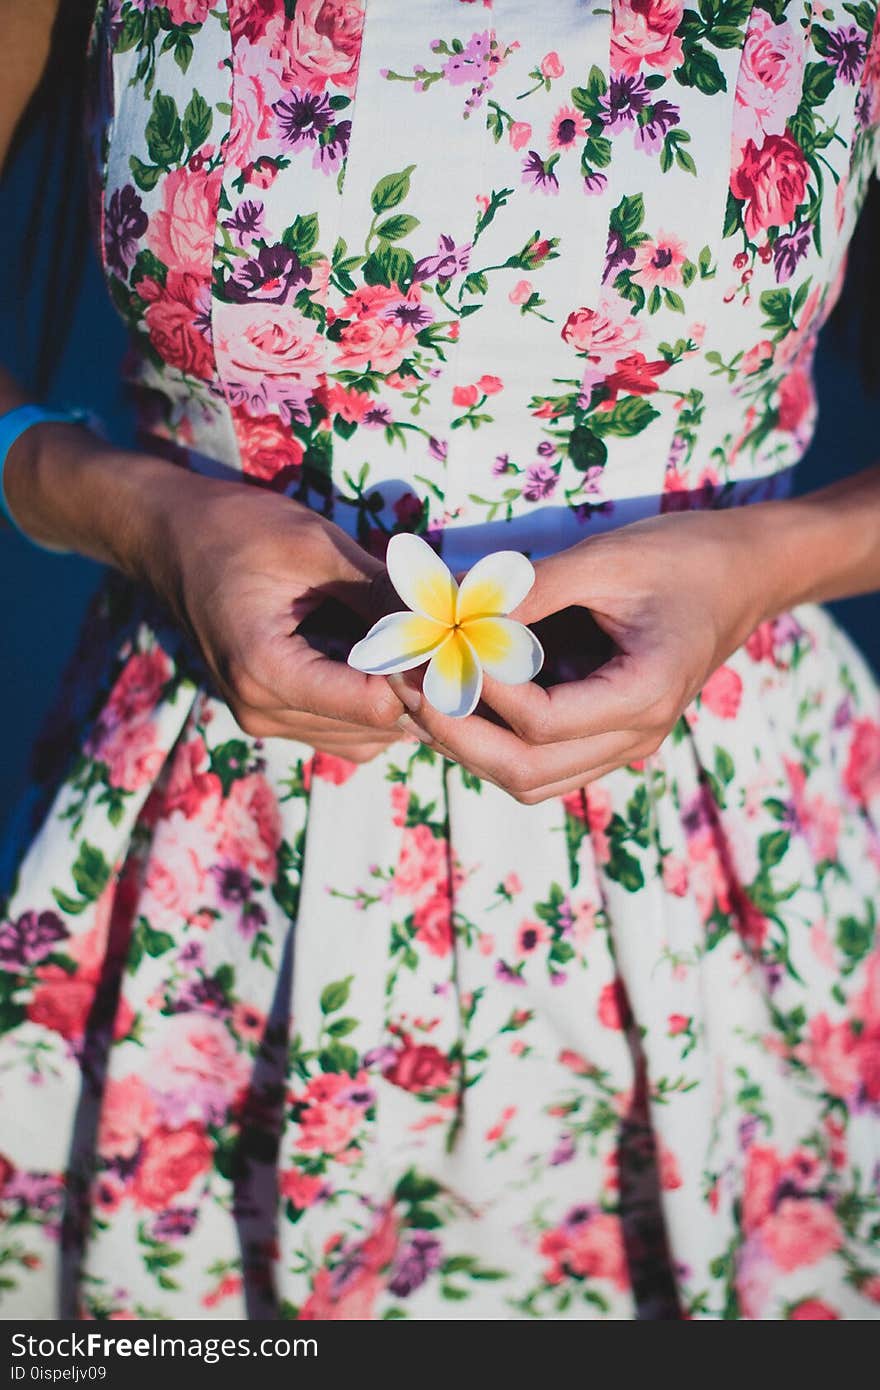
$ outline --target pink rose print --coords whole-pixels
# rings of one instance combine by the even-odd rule
[[[644,66],[667,75],[682,61],[683,53],[680,39],[674,37],[684,10],[682,0],[612,0],[612,28],[610,62],[613,70],[635,76]]]
[[[772,226],[783,228],[791,222],[795,209],[803,200],[807,182],[808,168],[804,155],[790,135],[768,135],[759,149],[751,138],[745,141],[740,163],[731,176],[731,189],[735,197],[746,201],[745,225],[748,236],[755,238],[762,231]]]
[[[803,32],[786,18],[777,25],[766,10],[753,8],[750,15],[738,73],[734,110],[733,161],[738,164],[746,142],[751,140],[758,149],[766,135],[784,135],[787,121],[797,109],[800,99],[807,48]]]
[[[272,406],[278,407],[284,420],[304,418],[307,406],[322,378],[323,352],[315,323],[290,306],[281,307],[257,302],[225,305],[219,318],[216,351],[217,365],[232,405],[244,405],[252,415],[266,415]]]

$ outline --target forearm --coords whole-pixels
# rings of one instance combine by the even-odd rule
[[[182,513],[197,515],[211,491],[224,486],[190,473],[159,457],[113,447],[83,427],[56,422],[32,426],[11,447],[4,472],[4,488],[10,510],[18,526],[36,542],[76,552],[112,566],[167,593],[172,578],[163,572],[174,564],[175,542],[174,519]],[[0,413],[14,408],[27,399],[12,378],[0,369]]]
[[[822,602],[880,590],[880,464],[801,497],[780,500],[742,509],[743,519],[750,526],[759,580],[766,597],[764,617],[771,617],[801,602]]]

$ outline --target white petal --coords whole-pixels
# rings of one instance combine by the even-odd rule
[[[534,568],[526,556],[512,549],[490,553],[476,563],[462,580],[458,598],[457,618],[460,623],[471,617],[510,612],[521,602],[533,585],[535,578]]]
[[[418,536],[410,533],[399,533],[390,538],[386,554],[386,565],[391,582],[402,600],[411,610],[450,626],[455,620],[455,603],[458,586],[452,573],[428,543]]]
[[[454,717],[463,717],[473,712],[480,697],[482,686],[482,670],[472,648],[460,631],[454,631],[432,657],[425,674],[422,690],[423,696],[441,713]]]
[[[408,612],[394,612],[378,620],[362,640],[355,644],[348,657],[348,665],[370,674],[389,674],[410,669],[425,662],[447,637],[449,629],[421,615]]]
[[[527,626],[507,617],[486,617],[469,620],[462,630],[471,644],[484,671],[494,678],[506,684],[514,685],[531,681],[543,665],[544,653],[539,641]]]

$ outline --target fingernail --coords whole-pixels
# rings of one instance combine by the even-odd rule
[[[397,721],[397,727],[404,733],[422,742],[430,741],[430,735],[424,730],[420,728],[410,716],[405,714],[399,717]]]
[[[400,675],[394,674],[387,678],[397,696],[411,713],[417,713],[421,704],[421,693],[406,683]]]

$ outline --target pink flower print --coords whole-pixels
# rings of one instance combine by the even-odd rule
[[[541,946],[547,943],[550,939],[550,931],[546,924],[529,920],[522,923],[517,931],[516,942],[516,952],[518,956],[523,957],[533,954]]]
[[[165,174],[162,183],[162,207],[151,216],[148,237],[149,245],[156,255],[169,269],[192,272],[203,278],[209,275],[214,243],[215,225],[222,181],[222,172],[219,168],[209,172],[202,170],[193,171],[188,165]]]
[[[556,79],[562,76],[565,70],[564,65],[557,52],[551,51],[546,54],[542,59],[540,65],[541,74],[546,78],[551,79]]]
[[[285,84],[298,83],[315,92],[322,92],[329,84],[349,91],[356,85],[364,20],[364,7],[353,0],[299,0],[273,56],[279,56],[284,66]]]
[[[717,668],[702,687],[701,698],[703,705],[720,719],[734,719],[739,711],[743,689],[741,677],[732,667],[722,666]]]
[[[140,1076],[133,1074],[123,1078],[108,1080],[103,1097],[97,1145],[99,1154],[106,1159],[131,1159],[135,1155],[142,1140],[154,1127],[157,1116],[155,1100]]]
[[[579,140],[583,140],[587,133],[587,125],[583,114],[573,107],[562,107],[552,119],[548,143],[551,150],[562,150],[573,148]]]
[[[433,834],[427,826],[421,823],[404,830],[400,859],[394,875],[394,885],[396,893],[407,896],[416,896],[424,887],[445,881],[447,873],[445,843]]]
[[[218,849],[221,856],[228,859],[237,867],[251,871],[266,881],[273,881],[276,869],[276,854],[281,841],[281,820],[277,796],[262,774],[252,773],[234,781],[229,794],[222,805]]]
[[[274,306],[256,302],[225,305],[219,322],[216,349],[217,364],[232,405],[246,405],[254,415],[265,415],[272,406],[278,406],[285,419],[305,418],[308,404],[322,378],[323,350],[316,323],[291,306]]]
[[[807,45],[803,33],[786,18],[778,25],[767,11],[755,8],[751,12],[737,76],[733,126],[733,162],[738,163],[747,139],[759,147],[766,135],[783,135],[788,120],[797,109],[800,100]]]
[[[661,286],[671,288],[682,285],[682,266],[686,258],[686,243],[674,235],[660,231],[655,239],[644,242],[636,249],[633,271],[647,287]]]
[[[683,0],[613,0],[610,63],[612,70],[635,76],[645,66],[667,75],[683,60],[681,40],[675,36],[684,8]]]
[[[510,302],[516,305],[521,305],[527,302],[533,291],[533,285],[527,280],[520,280],[515,285],[508,295]]]

